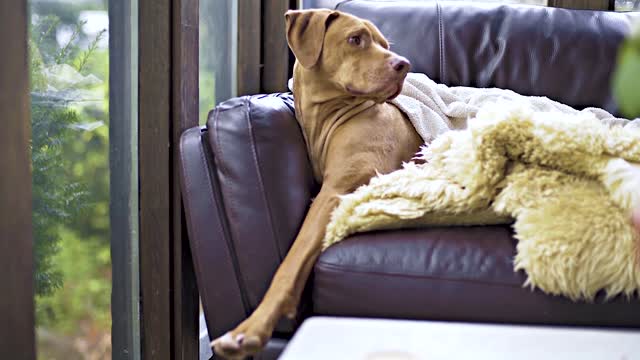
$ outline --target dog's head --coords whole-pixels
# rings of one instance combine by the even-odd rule
[[[407,59],[390,51],[388,42],[373,23],[342,12],[327,10],[302,10],[300,11],[288,11],[285,15],[286,23],[287,41],[299,64],[307,71],[315,72],[345,95],[369,98],[379,101],[391,99],[399,94],[404,80],[410,68],[410,64]]]

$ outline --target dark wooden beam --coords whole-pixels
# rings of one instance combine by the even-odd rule
[[[180,164],[178,148],[182,131],[199,124],[199,12],[199,0],[173,0],[172,29],[173,34],[172,65],[172,87],[173,91],[171,147],[172,162],[171,167],[172,184],[171,193],[172,197],[171,216],[173,223],[172,243],[173,299],[173,323],[174,359],[178,360],[197,359],[199,354],[199,329],[198,318],[199,308],[198,293],[187,234],[180,190],[179,173]]]
[[[32,198],[29,143],[30,139],[30,113],[27,32],[28,20],[26,0],[0,1],[0,43],[4,56],[0,56],[0,119],[2,119],[2,130],[0,134],[0,208],[0,294],[0,359],[35,359],[33,251],[32,224]]]
[[[139,237],[140,267],[142,359],[155,360],[172,360],[172,255],[173,247],[172,242],[173,226],[172,211],[172,182],[171,126],[172,116],[171,29],[171,0],[139,0],[139,192]]]
[[[238,12],[237,25],[238,33],[237,72],[237,95],[242,95],[255,94],[261,92],[261,68],[262,62],[261,51],[262,37],[261,12],[262,14],[261,0],[242,0],[237,2]]]
[[[284,14],[291,6],[291,0],[263,0],[262,7],[263,7],[262,16],[263,51],[262,84],[262,92],[269,93],[287,91],[287,86],[289,63],[289,51],[286,39]]]
[[[190,255],[180,192],[178,144],[181,133],[186,129],[198,125],[198,45],[199,11],[198,0],[139,0],[139,165],[140,187],[139,191],[140,223],[139,227],[142,351],[142,359],[196,359],[198,355],[198,300],[194,273]]]
[[[291,78],[293,75],[293,69],[295,61],[295,57],[290,49],[288,49],[288,78]],[[301,9],[302,7],[302,0],[290,0],[290,9]]]

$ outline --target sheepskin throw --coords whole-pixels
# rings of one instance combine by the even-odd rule
[[[575,300],[591,300],[603,289],[608,297],[619,295],[634,296],[640,289],[640,240],[631,223],[630,216],[633,208],[640,206],[640,133],[637,123],[615,119],[602,110],[593,109],[578,111],[544,98],[532,98],[506,92],[504,96],[493,96],[474,104],[464,100],[478,96],[457,97],[440,107],[444,124],[457,122],[460,130],[441,131],[436,127],[423,127],[436,139],[423,147],[416,160],[389,174],[379,175],[353,193],[343,196],[326,231],[325,248],[354,233],[371,230],[434,225],[472,225],[512,223],[518,242],[514,270],[524,270],[528,276],[526,285],[536,287],[549,294],[563,295]],[[413,112],[405,110],[414,123],[437,112],[401,99]],[[468,120],[462,115],[451,117],[451,104],[458,101],[457,110],[466,105]],[[438,84],[442,92],[453,94],[451,90]],[[436,104],[440,98],[436,92],[430,97]],[[422,81],[432,81],[425,77],[415,76]],[[416,91],[411,84],[406,91]],[[490,89],[497,93],[505,90]]]

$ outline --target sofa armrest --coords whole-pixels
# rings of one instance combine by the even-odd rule
[[[271,279],[296,236],[317,187],[314,181],[303,137],[294,115],[292,98],[289,93],[235,98],[221,104],[210,113],[206,127],[190,129],[183,134],[180,145],[182,186],[189,236],[197,279],[210,335],[213,339],[236,325],[254,310],[269,286]],[[292,326],[285,323],[275,330],[289,332]]]

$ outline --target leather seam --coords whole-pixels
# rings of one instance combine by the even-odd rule
[[[260,194],[262,195],[263,201],[267,211],[267,217],[270,229],[273,239],[274,246],[281,262],[284,258],[282,250],[278,244],[278,237],[275,229],[273,225],[273,216],[272,209],[265,190],[262,171],[260,164],[256,141],[251,121],[251,101],[247,101],[247,118],[246,116],[247,125],[251,139],[251,147],[254,163],[257,173],[258,182]]]
[[[335,5],[334,10],[339,10],[339,8],[341,5],[354,1],[352,0],[345,0],[340,2]]]
[[[247,298],[247,290],[246,282],[242,274],[237,254],[238,253],[229,230],[228,220],[224,203],[224,199],[217,197],[213,190],[215,181],[209,167],[207,167],[206,172],[207,179],[211,185],[209,188],[210,194],[214,200],[214,204],[217,212],[221,229],[220,229],[231,256],[231,264],[232,264],[240,292],[240,297],[243,304],[243,309],[246,316],[250,315],[251,307]],[[201,143],[200,152],[206,161],[207,157],[214,158],[210,150],[209,152],[203,143]]]
[[[363,268],[357,269],[352,268],[348,269],[334,264],[318,261],[315,267],[325,268],[328,270],[332,270],[342,272],[361,274],[368,274],[382,276],[400,277],[442,281],[453,282],[459,282],[506,287],[517,288],[522,288],[524,286],[505,283],[490,282],[488,281],[454,278],[446,278],[426,275],[413,273],[403,273],[372,271]]]
[[[187,161],[184,152],[180,151],[181,165],[185,182],[185,191],[187,192],[187,196],[183,197],[183,202],[184,200],[187,209],[190,208],[192,191],[190,191],[192,182],[191,180],[191,176],[187,168],[186,163]],[[195,234],[194,239],[189,238],[190,242],[196,239],[200,239],[200,236],[196,235],[200,233],[196,226],[193,225],[192,219],[189,215],[186,218],[189,225],[189,229]],[[200,268],[200,257],[196,255],[197,256],[192,256],[196,270]],[[199,291],[201,291],[204,298],[208,300],[208,292],[206,286],[202,288],[199,287]],[[203,306],[209,308],[204,303]],[[196,253],[192,251],[193,255]],[[209,188],[209,193],[211,190]],[[205,162],[206,165],[206,159]]]
[[[436,9],[438,21],[438,31],[439,41],[440,57],[439,55],[440,61],[440,80],[442,83],[446,83],[445,74],[445,61],[444,46],[443,25],[442,16],[442,12],[440,4],[436,1]]]
[[[234,267],[236,278],[240,287],[243,304],[246,316],[249,316],[250,307],[248,297],[247,299],[248,291],[245,279],[239,263],[238,254],[231,232],[227,226],[227,232],[223,229],[224,238],[231,253],[232,259],[232,263]],[[219,135],[220,137],[219,124],[220,111],[218,108],[214,115],[214,129],[216,141],[215,144],[215,152],[222,155],[222,149],[220,145]],[[223,186],[220,186],[220,191],[224,197],[215,203],[219,208],[222,208],[225,220],[228,221],[224,204],[223,203],[225,198],[229,198],[229,196],[225,196],[225,191]],[[208,179],[213,186],[212,174],[207,173]],[[242,106],[246,106],[244,103]]]
[[[220,141],[219,134],[220,134],[219,127],[219,118],[220,110],[217,106],[214,113],[213,122],[213,129],[216,141],[214,143],[215,149],[214,149],[216,154],[217,153],[221,155],[221,157],[223,152],[220,145]],[[221,170],[225,171],[224,166],[220,166],[223,164],[217,164],[220,169],[221,167]],[[221,192],[223,192],[223,189],[221,189]]]
[[[205,176],[208,184],[207,189],[207,193],[213,205],[217,207],[218,203],[213,193],[213,182],[211,178],[209,162],[203,149],[204,145],[202,138],[202,131],[200,127],[197,127],[198,137],[198,154],[205,168]],[[192,190],[193,186],[192,175],[188,168],[187,164],[188,160],[185,152],[180,151],[181,167],[184,180],[184,191],[188,194],[183,199],[185,203],[185,211],[191,208],[191,200],[194,195]],[[200,229],[194,225],[192,217],[187,216],[186,220],[188,223],[188,229],[194,236],[189,238],[190,246],[194,240],[199,242],[202,238]],[[217,212],[219,223],[219,232],[224,239],[227,233],[224,230],[224,221],[219,210]],[[246,317],[247,311],[247,307],[244,302],[240,280],[237,284],[240,298],[242,302],[243,312]],[[193,251],[193,259],[196,270],[201,268],[202,265],[200,257]],[[212,316],[214,309],[211,308],[209,302],[205,301],[202,305],[206,313]],[[204,286],[199,289],[202,293],[204,299],[209,299],[209,286]],[[231,256],[231,264],[237,281],[238,276],[231,249],[228,250]],[[206,327],[210,330],[215,329],[215,322],[211,320]],[[198,281],[204,280],[196,271],[196,277]],[[202,246],[196,246],[197,249]]]

